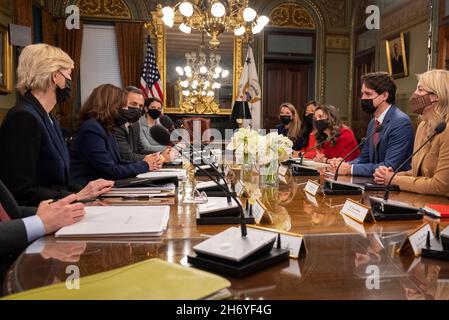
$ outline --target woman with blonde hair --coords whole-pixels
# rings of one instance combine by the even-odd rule
[[[12,193],[20,205],[37,206],[41,201],[49,199],[61,199],[73,193],[77,193],[77,200],[83,200],[95,197],[111,189],[113,181],[99,180],[91,182],[83,189],[69,180],[69,156],[59,124],[51,112],[56,104],[66,102],[71,96],[71,72],[74,67],[74,62],[62,49],[45,44],[34,44],[24,48],[19,58],[17,73],[17,88],[21,94],[19,102],[7,114],[0,129],[0,178]]]
[[[445,129],[447,130],[436,136],[415,155],[412,161],[412,170],[400,173],[393,179],[392,183],[399,186],[400,190],[425,194],[447,196],[449,195],[449,129]],[[449,119],[448,113],[449,103],[449,71],[443,70],[431,70],[419,76],[416,90],[410,99],[410,106],[412,111],[416,114],[420,115],[422,121],[417,130],[414,148],[416,150],[428,139],[432,136],[437,125],[441,122],[448,123]],[[393,168],[379,167],[374,174],[375,181],[379,184],[387,184],[393,175]]]
[[[279,110],[281,123],[276,126],[278,133],[283,135],[289,138],[293,143],[293,149],[295,153],[299,153],[299,152],[304,146],[304,140],[301,135],[302,129],[302,124],[300,118],[296,109],[291,103],[282,103]]]

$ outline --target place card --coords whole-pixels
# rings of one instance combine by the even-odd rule
[[[270,215],[268,211],[264,205],[258,200],[256,200],[254,204],[252,206],[252,213],[255,219],[256,224],[260,224],[262,221],[264,217],[266,217],[268,222],[271,223],[273,223]]]
[[[247,227],[257,230],[261,232],[266,232],[274,234],[280,234],[281,240],[281,249],[285,249],[290,251],[290,258],[294,259],[298,259],[302,254],[306,254],[307,250],[305,245],[304,236],[300,234],[291,233],[263,227],[251,225]],[[273,247],[277,247],[277,239],[276,241]]]
[[[346,215],[342,213],[340,213],[342,216],[346,225],[353,229],[365,238],[367,238],[367,234],[364,225],[360,223]]]
[[[375,222],[374,216],[373,216],[371,211],[370,208],[362,204],[351,199],[347,199],[340,213],[345,215],[349,217],[362,224],[366,222]]]
[[[288,170],[288,168],[282,165],[279,167],[279,175],[284,176],[285,176]]]
[[[305,192],[306,197],[308,201],[314,205],[316,207],[318,207],[319,206],[317,201],[316,197],[315,197],[307,192]]]
[[[242,196],[243,192],[245,191],[245,187],[244,183],[240,180],[235,184],[235,191],[238,196]]]
[[[306,185],[304,189],[305,192],[315,197],[318,193],[320,189],[320,184],[314,181],[310,180],[309,180]]]
[[[419,227],[408,235],[407,238],[401,246],[398,251],[398,253],[403,254],[412,249],[413,253],[414,253],[415,257],[420,256],[422,252],[422,248],[426,246],[427,234],[430,233],[430,238],[431,242],[434,238],[434,235],[432,231],[431,227],[429,223],[428,223]]]

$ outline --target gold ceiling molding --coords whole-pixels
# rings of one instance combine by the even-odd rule
[[[343,27],[346,25],[346,12],[347,8],[346,7],[347,5],[346,0],[321,0],[322,3],[326,9],[328,18],[329,20],[330,26],[334,26]]]
[[[326,47],[329,49],[342,49],[346,50],[350,48],[351,42],[350,38],[349,36],[329,35],[328,35],[326,39]]]
[[[131,19],[132,17],[130,9],[125,1],[119,0],[78,0],[76,3],[80,10],[81,15],[87,17],[113,18],[118,19]]]
[[[278,6],[272,10],[269,16],[271,26],[290,27],[305,29],[316,29],[315,23],[312,17],[307,10],[303,6],[296,4],[289,3]]]

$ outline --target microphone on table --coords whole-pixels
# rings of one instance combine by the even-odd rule
[[[303,160],[306,154],[311,151],[317,149],[321,148],[324,144],[331,141],[335,138],[338,138],[341,134],[342,133],[338,132],[336,134],[330,137],[329,137],[320,143],[315,145],[315,146],[310,148],[303,152],[302,152],[300,160],[300,164],[302,165],[303,164]]]
[[[447,124],[444,122],[440,122],[435,128],[433,133],[413,154],[400,164],[388,182],[386,191],[385,191],[383,199],[381,198],[371,196],[370,198],[372,211],[376,220],[383,221],[408,220],[423,220],[423,215],[418,208],[407,204],[396,201],[388,201],[389,195],[389,188],[394,178],[404,166],[436,136],[445,131]]]
[[[337,138],[341,135],[339,131],[336,134],[330,137],[329,137],[320,143],[315,145],[314,147],[310,148],[301,154],[301,157],[299,163],[296,162],[292,160],[286,162],[290,164],[291,164],[292,174],[295,176],[319,176],[319,172],[317,169],[301,165],[303,164],[303,162],[304,158],[307,153],[315,149],[317,149],[324,145],[325,143],[330,141],[335,138]]]
[[[387,185],[387,188],[384,194],[384,200],[388,202],[389,194],[389,187],[391,186],[392,182],[395,177],[400,171],[417,153],[423,149],[425,145],[431,141],[434,137],[444,132],[447,126],[446,122],[440,122],[435,128],[433,134],[417,149],[414,153],[398,166],[398,167],[394,172]]]
[[[252,274],[256,271],[269,267],[289,259],[290,251],[282,248],[273,248],[276,241],[276,235],[271,233],[248,232],[244,210],[237,196],[229,191],[226,187],[220,184],[210,173],[203,169],[201,165],[194,163],[192,164],[204,174],[220,188],[225,194],[236,202],[239,213],[238,222],[233,220],[230,224],[240,223],[240,228],[230,228],[200,243],[193,248],[194,254],[188,255],[188,262],[194,266],[200,268],[230,275],[237,277],[241,277]],[[158,136],[160,142],[166,142],[169,134],[166,129],[164,138],[161,134]],[[230,219],[236,219],[236,217],[230,217]]]
[[[173,144],[170,139],[170,134],[168,130],[160,125],[155,125],[150,128],[150,133],[154,139],[159,145],[166,146],[172,146]],[[226,189],[225,194],[227,195],[228,203],[232,203],[232,197],[228,194],[232,194],[229,190],[227,182],[225,178],[222,174],[212,163],[208,164],[211,169],[218,174],[218,175],[224,182],[226,187],[223,187],[221,183],[215,179],[211,177],[210,173],[205,173],[206,171],[201,166],[197,165],[193,162],[191,163],[197,168],[204,174],[210,178],[218,185],[221,190],[224,188]],[[195,148],[189,155],[190,156],[195,152]],[[199,155],[203,161],[204,159],[200,153]],[[182,153],[181,151],[181,155],[185,157]]]
[[[337,167],[337,169],[334,176],[334,181],[337,181],[339,173],[339,170],[341,166],[354,152],[360,148],[371,138],[376,134],[381,132],[384,128],[384,127],[381,123],[374,131],[374,132],[367,137],[362,138],[361,142],[352,150],[342,159]]]
[[[175,130],[175,125],[171,118],[166,115],[161,115],[159,118],[160,124],[164,127],[171,132]]]
[[[384,129],[384,125],[379,125],[371,134],[366,137],[362,138],[361,142],[342,159],[337,167],[333,180],[326,179],[324,183],[324,193],[327,195],[355,195],[362,194],[362,187],[359,185],[337,181],[339,174],[339,170],[341,166],[348,158],[350,156],[357,150],[361,147],[372,137],[376,134],[380,133]]]

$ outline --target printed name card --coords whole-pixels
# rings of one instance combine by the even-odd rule
[[[404,242],[399,249],[399,254],[403,254],[412,249],[413,253],[414,253],[415,257],[420,256],[422,252],[422,248],[425,247],[428,233],[430,233],[430,238],[431,242],[434,238],[434,235],[430,226],[428,223],[421,226],[409,234]]]
[[[370,208],[355,201],[351,199],[347,199],[340,213],[345,215],[349,217],[362,224],[366,222],[375,222],[375,220],[371,212]]]
[[[321,186],[317,182],[310,180],[309,180],[306,185],[304,189],[305,192],[313,196],[315,196],[317,195],[319,191]]]
[[[282,165],[279,167],[279,175],[284,176],[285,176],[288,170],[288,168]]]
[[[272,222],[272,221],[271,217],[268,212],[268,211],[264,205],[258,200],[256,200],[252,207],[252,212],[255,219],[256,224],[260,224],[261,223],[263,218],[266,217],[271,224]]]
[[[235,187],[235,191],[239,197],[240,196],[241,196],[245,190],[245,186],[243,182],[240,180],[236,183]]]
[[[305,245],[304,236],[299,234],[290,233],[277,230],[252,225],[247,227],[257,231],[262,232],[266,232],[274,234],[280,234],[281,240],[281,249],[285,249],[290,251],[290,258],[294,259],[298,259],[301,254],[306,254],[307,252]],[[276,248],[278,239],[273,246]]]

